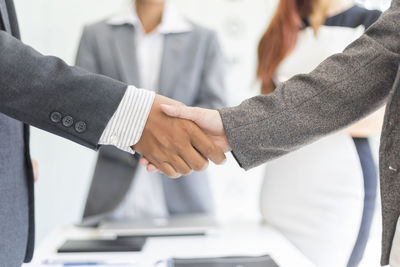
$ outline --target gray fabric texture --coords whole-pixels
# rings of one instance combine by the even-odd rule
[[[224,64],[224,58],[217,37],[214,32],[192,23],[192,31],[183,33],[173,33],[165,35],[164,48],[160,73],[158,93],[177,100],[191,106],[199,106],[209,108],[219,108],[225,105]],[[141,88],[141,84],[135,46],[135,27],[129,24],[121,25],[111,25],[104,21],[85,27],[76,59],[76,64],[90,71],[108,76],[136,86]],[[97,222],[110,212],[114,210],[124,198],[128,190],[137,169],[138,158],[109,147],[100,148],[97,164],[83,217],[85,221],[93,223]],[[167,207],[170,215],[194,213],[209,213],[213,211],[212,197],[206,172],[192,174],[177,180],[172,180],[165,176],[162,177]],[[113,184],[111,188],[108,183],[112,178]]]
[[[24,137],[23,124],[0,113],[0,224],[1,228],[0,235],[0,267],[13,267],[20,266],[24,259],[28,238],[29,215],[28,210],[28,191],[27,178],[32,178],[32,176],[27,175],[24,148]]]
[[[99,75],[95,75],[76,67],[67,66],[62,60],[54,57],[44,56],[20,41],[17,20],[12,0],[0,1],[0,16],[3,22],[0,31],[0,181],[0,261],[0,267],[20,267],[23,261],[28,262],[32,258],[34,246],[34,198],[33,177],[29,149],[29,124],[94,149],[98,147],[97,143],[108,121],[116,109],[125,92],[127,85]],[[78,133],[73,127],[64,127],[61,122],[56,123],[52,122],[50,116],[55,111],[73,117],[74,121],[84,121],[88,127],[84,133]],[[9,21],[4,23],[5,9],[8,14]],[[3,25],[9,25],[7,33]]]
[[[386,113],[380,148],[380,165],[383,223],[382,255],[381,264],[388,264],[389,257],[397,220],[400,214],[400,162],[399,158],[400,146],[400,72],[399,68],[400,56],[400,0],[394,0],[390,9],[382,15],[380,19],[368,29],[364,35],[349,46],[343,53],[332,56],[321,64],[311,73],[297,76],[278,87],[271,96],[258,96],[245,101],[239,106],[220,110],[225,129],[235,157],[242,168],[249,169],[290,152],[323,136],[339,130],[371,113],[387,103]]]
[[[37,52],[6,33],[0,31],[0,56],[2,64],[0,66],[0,112],[16,119],[66,138],[93,149],[98,148],[98,141],[108,122],[118,106],[125,92],[127,85],[104,76],[92,74],[80,68],[67,66],[62,60],[55,57],[41,55]],[[60,113],[64,116],[69,115],[76,121],[83,121],[87,123],[87,130],[83,133],[79,133],[72,127],[66,127],[61,123],[53,123],[49,117],[55,111]]]
[[[11,30],[10,19],[8,13],[9,13],[7,9],[6,1],[4,0],[0,0],[0,8],[1,18],[2,27],[4,27],[4,30],[9,33],[11,34]]]

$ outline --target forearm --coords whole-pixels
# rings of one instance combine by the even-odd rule
[[[44,56],[4,32],[0,32],[0,57],[1,61],[0,72],[0,112],[18,120],[69,139],[93,149],[97,148],[100,137],[110,119],[116,110],[126,90],[127,85],[100,75],[95,75],[76,67],[70,67],[61,60],[55,57]],[[84,122],[86,127],[82,133],[75,127],[77,122]],[[51,116],[55,111],[62,116],[60,120],[52,121]],[[62,120],[68,115],[74,120],[65,125]]]
[[[373,112],[383,105],[391,90],[399,66],[400,56],[399,7],[394,7],[386,13],[362,37],[347,48],[344,53],[333,56],[322,63],[318,68],[308,75],[300,75],[279,86],[271,96],[259,96],[245,101],[238,107],[224,109],[220,111],[229,142],[237,159],[241,166],[247,169],[255,166],[294,150],[323,136],[343,128]]]

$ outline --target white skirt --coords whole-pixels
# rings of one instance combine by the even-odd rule
[[[357,239],[362,216],[364,195],[363,176],[358,154],[351,136],[343,134],[336,134],[318,141],[299,150],[266,164],[264,181],[261,196],[261,211],[264,221],[278,229],[317,266],[337,267],[346,266]]]

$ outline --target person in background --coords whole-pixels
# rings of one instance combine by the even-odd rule
[[[278,228],[308,257],[318,266],[357,266],[361,260],[367,243],[375,206],[377,186],[377,171],[368,141],[368,136],[378,134],[382,125],[382,115],[378,113],[347,129],[345,133],[334,134],[288,155],[268,163],[265,168],[265,176],[261,196],[261,210],[264,221]],[[277,85],[298,74],[310,72],[329,56],[343,51],[346,46],[361,36],[365,29],[375,22],[380,15],[379,11],[366,9],[353,4],[353,0],[280,0],[278,8],[272,21],[259,44],[257,77],[261,82],[262,94],[272,94]]]
[[[211,108],[221,108],[225,105],[224,58],[215,32],[188,21],[167,0],[135,0],[121,13],[86,27],[82,36],[76,61],[77,65],[90,71],[133,84],[138,87],[153,90],[160,94],[179,101],[187,105]],[[84,220],[97,222],[102,219],[125,220],[133,220],[143,218],[155,218],[186,214],[211,214],[213,210],[212,198],[206,172],[193,173],[179,180],[172,180],[161,174],[150,174],[138,166],[138,156],[133,156],[110,147],[102,147],[100,151],[84,213]],[[108,182],[112,178],[112,185]]]

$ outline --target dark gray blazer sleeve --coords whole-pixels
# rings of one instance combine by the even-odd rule
[[[342,128],[362,118],[382,106],[390,93],[399,67],[400,57],[400,0],[394,0],[391,9],[384,13],[380,19],[368,29],[364,35],[349,46],[343,53],[335,55],[325,61],[310,74],[296,76],[279,87],[272,95],[255,97],[245,101],[239,106],[220,110],[226,133],[236,159],[243,168],[248,169],[285,154],[319,138]]]
[[[226,106],[226,97],[225,74],[225,63],[223,54],[216,32],[210,31],[207,43],[208,43],[205,54],[205,59],[201,79],[199,83],[199,91],[196,103],[193,105],[199,107],[215,109],[220,108]]]
[[[76,142],[93,149],[97,148],[100,137],[110,119],[117,108],[126,90],[127,85],[103,76],[93,74],[76,67],[71,67],[57,57],[44,56],[6,33],[0,31],[0,112],[13,118]],[[60,112],[62,117],[71,116],[75,123],[69,127],[65,127],[62,122],[53,122],[49,116],[54,112]],[[80,134],[75,128],[76,122],[86,122],[87,130]]]

